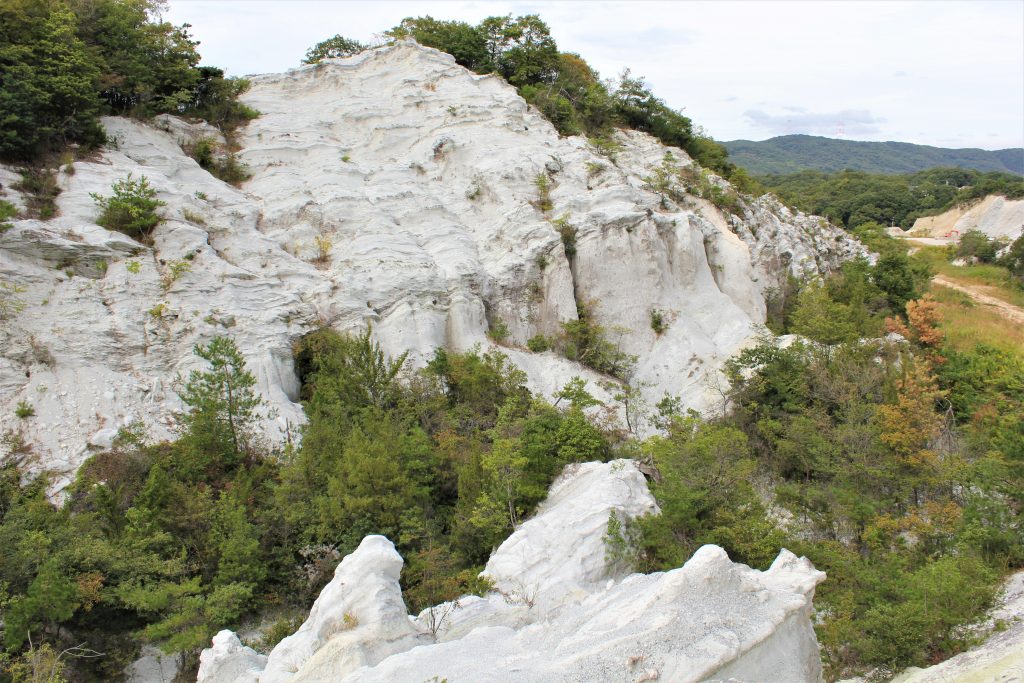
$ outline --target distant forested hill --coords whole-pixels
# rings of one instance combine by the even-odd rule
[[[807,135],[787,135],[760,141],[737,140],[721,143],[728,149],[730,161],[744,168],[752,175],[785,174],[806,170],[833,172],[849,169],[886,174],[910,173],[937,167],[956,167],[987,171],[1011,172],[1024,175],[1024,147],[992,151],[980,149],[951,149],[897,142],[872,142],[843,140]]]

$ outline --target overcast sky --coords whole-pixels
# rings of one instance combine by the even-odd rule
[[[170,0],[165,20],[190,23],[205,64],[221,66],[232,75],[281,71],[298,65],[308,47],[337,33],[366,42],[410,15],[474,22],[491,15],[538,13],[548,23],[561,51],[580,53],[604,78],[616,76],[625,67],[646,78],[655,93],[692,118],[717,140],[762,139],[793,132],[863,140],[896,140],[947,147],[1003,148],[1024,146],[1024,0],[884,2],[855,1],[609,2],[375,2],[320,0]]]

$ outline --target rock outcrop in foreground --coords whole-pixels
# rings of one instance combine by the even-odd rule
[[[802,276],[828,270],[864,248],[818,218],[792,213],[769,197],[742,202],[741,216],[727,215],[699,197],[676,193],[678,203],[653,192],[648,179],[669,150],[642,133],[618,132],[619,152],[602,157],[581,137],[562,138],[499,77],[474,75],[438,51],[404,43],[256,79],[243,100],[263,113],[239,133],[240,157],[253,174],[239,189],[218,181],[182,151],[198,139],[218,136],[209,126],[161,116],[153,125],[116,117],[103,120],[112,144],[60,175],[59,217],[46,221],[17,220],[0,237],[0,282],[18,287],[24,310],[0,324],[0,430],[19,430],[33,449],[26,466],[55,471],[54,489],[63,488],[89,453],[109,447],[116,430],[134,419],[145,421],[154,439],[173,435],[173,412],[181,408],[173,383],[200,363],[191,348],[218,335],[231,335],[242,350],[269,407],[263,430],[272,441],[294,436],[303,419],[291,354],[292,342],[321,325],[352,333],[372,325],[375,336],[392,356],[411,349],[413,364],[421,364],[440,346],[462,351],[500,338],[501,350],[529,374],[531,388],[546,397],[576,374],[590,380],[589,389],[607,401],[597,383],[608,379],[550,351],[532,354],[524,346],[535,335],[555,336],[586,307],[624,352],[639,357],[632,380],[651,401],[678,394],[687,408],[715,408],[721,363],[750,341],[765,319],[765,294],[789,271]],[[99,227],[92,193],[111,195],[111,184],[129,174],[146,177],[166,204],[151,247]],[[0,167],[3,198],[24,208],[13,169]],[[20,400],[32,405],[37,416],[21,421],[13,415]],[[551,207],[545,212],[537,177],[547,178]],[[671,150],[679,166],[692,164],[682,151]],[[652,330],[653,311],[660,313],[665,330]]]
[[[496,681],[696,681],[713,680],[801,682],[821,680],[820,659],[810,617],[814,589],[825,575],[784,549],[768,571],[761,572],[731,562],[721,547],[704,545],[683,567],[662,574],[618,576],[605,562],[604,537],[609,513],[629,518],[658,511],[642,477],[632,460],[571,466],[554,486],[549,500],[496,551],[485,569],[498,589],[484,597],[471,597],[427,610],[413,621],[406,615],[398,583],[402,561],[387,538],[370,536],[340,564],[331,583],[323,590],[302,628],[273,649],[261,674],[254,671],[259,655],[239,645],[231,632],[218,634],[211,649],[203,651],[199,683],[269,683],[442,681],[457,683]]]

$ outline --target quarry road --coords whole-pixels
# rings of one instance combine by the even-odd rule
[[[999,315],[1016,323],[1024,325],[1024,309],[1020,308],[998,298],[986,293],[991,288],[981,285],[974,285],[953,280],[942,275],[937,275],[932,279],[933,283],[960,291],[966,294],[976,303],[994,308]]]

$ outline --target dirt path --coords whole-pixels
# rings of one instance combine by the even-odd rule
[[[933,283],[965,293],[976,303],[994,308],[999,315],[1018,324],[1024,325],[1024,308],[1020,308],[987,293],[984,291],[991,288],[981,285],[967,284],[950,279],[942,275],[937,275],[932,279]]]

